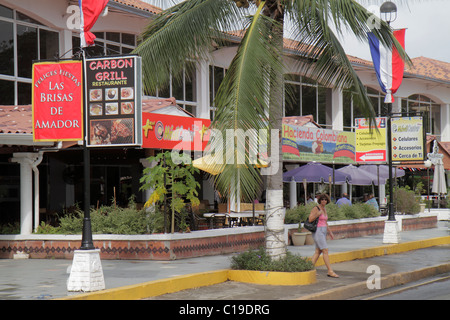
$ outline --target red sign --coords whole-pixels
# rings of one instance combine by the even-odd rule
[[[197,151],[203,151],[207,144],[210,134],[208,128],[210,124],[210,120],[206,119],[157,114],[142,112],[143,148],[173,149]]]
[[[40,62],[33,65],[32,95],[33,117],[33,137],[34,141],[72,141],[83,140],[82,93],[82,65],[81,61],[73,61],[50,62]]]

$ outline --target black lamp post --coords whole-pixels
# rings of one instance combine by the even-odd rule
[[[392,162],[392,136],[391,129],[392,107],[392,103],[388,103],[388,138],[388,152],[389,160],[388,158],[389,174],[389,192],[388,215],[388,221],[395,221],[395,218],[393,204],[393,180],[392,171],[393,167]],[[380,14],[382,19],[388,23],[389,26],[391,22],[396,21],[397,15],[397,8],[395,4],[391,1],[387,1],[382,4],[380,8]]]

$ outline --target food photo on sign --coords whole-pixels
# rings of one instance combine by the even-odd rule
[[[141,101],[142,97],[141,82],[141,68],[140,57],[132,56],[123,56],[99,58],[91,58],[85,59],[86,88],[87,111],[86,115],[88,146],[134,146],[141,145]]]

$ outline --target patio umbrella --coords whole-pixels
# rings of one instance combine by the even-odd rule
[[[438,159],[437,163],[435,166],[432,190],[433,193],[437,193],[439,195],[443,194],[447,194],[447,186],[445,178],[444,169],[442,159]]]
[[[360,168],[358,169],[364,170],[372,174],[380,177],[380,184],[381,182],[381,178],[385,180],[389,178],[389,166],[387,165],[362,165],[358,167]],[[404,170],[399,168],[393,167],[392,170],[392,174],[393,178],[403,177],[405,175],[405,171]]]
[[[283,181],[286,182],[294,181],[299,182],[303,182],[303,178],[308,182],[313,182],[317,183],[324,182],[329,182],[329,178],[333,179],[333,169],[320,163],[315,162],[311,162],[307,164],[294,169],[283,173]],[[347,174],[339,172],[336,169],[334,172],[334,184],[340,184],[344,183],[348,181],[351,182],[351,177]]]
[[[359,168],[350,164],[350,165],[344,167],[336,170],[337,171],[351,176],[351,184],[356,185],[378,185],[378,176],[369,172]],[[386,179],[382,179],[380,176],[380,184],[384,184],[386,183]]]
[[[220,157],[216,157],[211,155],[212,154],[208,154],[200,158],[196,159],[192,162],[193,166],[212,175],[216,175],[220,173],[224,170],[225,165]],[[240,212],[240,201],[236,200],[240,198],[240,184],[235,182],[233,178],[233,181],[230,186],[231,190],[232,190],[230,199],[228,199],[228,208],[233,211]],[[266,167],[270,164],[263,160],[259,159],[257,164],[254,165],[259,168]],[[239,171],[238,173],[238,181],[239,183]]]
[[[219,157],[212,156],[211,154],[208,154],[200,158],[193,160],[192,164],[195,167],[212,175],[216,175],[222,172],[224,169],[225,164],[223,159]],[[266,167],[269,165],[266,161],[259,159],[257,164],[254,165],[259,168]]]

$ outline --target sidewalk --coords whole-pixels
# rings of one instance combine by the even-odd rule
[[[94,297],[94,293],[88,294],[68,293],[65,286],[69,276],[68,269],[73,261],[67,260],[0,260],[0,300],[15,300],[26,299],[30,300],[64,298],[68,296],[72,298],[82,298],[110,299],[115,298],[127,299],[119,294],[142,289],[143,285],[148,286],[158,280],[164,287],[164,281],[170,279],[171,284],[188,275],[229,269],[231,255],[223,255],[168,261],[102,260],[102,266],[107,290],[101,291],[115,294]],[[369,265],[380,265],[382,276],[394,273],[403,272],[450,263],[450,245],[435,246],[428,239],[446,237],[445,243],[450,243],[447,222],[439,222],[438,228],[401,232],[401,250],[406,252],[393,255],[383,255],[378,257],[344,262],[334,263],[333,268],[342,276],[338,279],[326,278],[326,269],[322,266],[317,267],[317,283],[305,286],[269,286],[242,284],[229,281],[211,286],[163,295],[153,299],[289,299],[305,297],[312,294],[366,280],[371,275],[366,272]],[[330,258],[335,259],[353,259],[351,253],[369,252],[375,248],[385,247],[382,242],[383,234],[359,238],[345,239],[329,241]],[[289,246],[289,251],[308,257],[314,253],[314,245],[298,247]],[[207,293],[201,292],[216,289],[221,294],[211,292]],[[287,297],[288,292],[295,294]],[[419,249],[426,245],[428,249]],[[230,293],[229,297],[225,295],[226,291]],[[201,286],[200,282],[195,286]],[[123,289],[127,286],[128,291]]]

